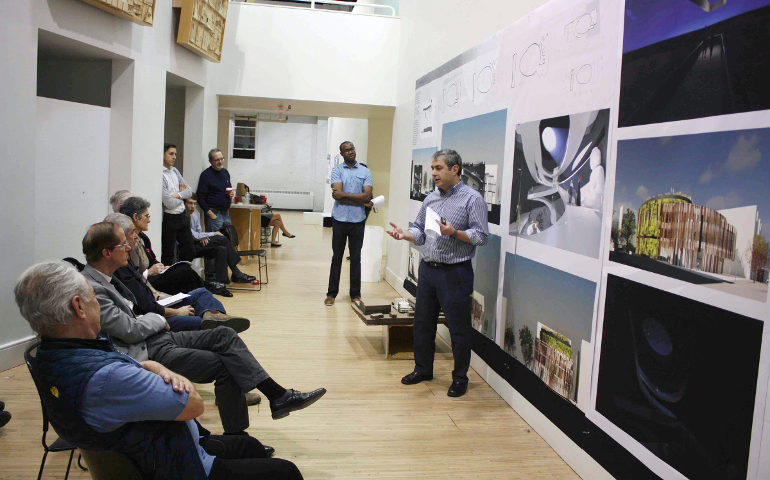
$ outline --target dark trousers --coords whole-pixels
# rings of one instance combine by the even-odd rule
[[[191,331],[200,330],[200,326],[203,319],[199,316],[173,316],[166,319],[170,327],[171,331],[175,332],[186,331]]]
[[[208,239],[208,245],[202,245],[199,240],[195,242],[195,258],[204,257],[206,279],[221,282],[226,282],[229,280],[228,271],[228,266],[233,273],[238,273],[239,270],[237,266],[241,259],[241,257],[233,247],[228,238],[222,235],[216,235]]]
[[[200,444],[208,454],[216,456],[208,478],[212,480],[241,479],[256,479],[299,480],[303,478],[297,466],[288,460],[268,458],[263,446],[257,439],[246,435],[222,436],[211,435],[201,440]]]
[[[336,297],[339,292],[339,284],[346,243],[348,243],[350,255],[350,298],[356,298],[361,296],[361,249],[364,241],[365,221],[356,223],[348,222],[343,222],[333,219],[333,237],[332,241],[333,255],[330,271],[327,297]]]
[[[161,292],[173,295],[179,293],[187,293],[204,286],[204,282],[196,272],[188,264],[180,263],[170,267],[160,275],[152,276],[148,278],[149,281],[155,289]]]
[[[192,235],[191,226],[189,218],[185,213],[175,214],[163,213],[161,244],[161,262],[165,265],[172,265],[174,263],[174,253],[176,244],[179,243],[179,260],[186,261],[191,261],[195,258],[194,253],[194,239]]]
[[[252,390],[269,376],[249,351],[247,347],[231,328],[216,328],[210,330],[177,332],[156,334],[146,340],[149,358],[197,383],[215,383],[215,394],[221,420],[225,433],[233,433],[245,430],[249,425],[248,412],[244,393]]]
[[[432,375],[435,350],[435,342],[439,310],[443,308],[450,333],[454,360],[453,381],[468,383],[467,373],[471,356],[471,298],[473,291],[474,274],[470,260],[453,265],[433,268],[421,261],[419,269],[413,332],[414,342],[415,372],[422,374]]]

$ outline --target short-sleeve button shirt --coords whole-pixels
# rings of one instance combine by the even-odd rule
[[[358,194],[363,193],[363,186],[373,186],[370,170],[358,162],[351,168],[344,162],[334,167],[332,171],[330,183],[342,183],[344,193]],[[364,206],[350,205],[344,204],[336,200],[332,213],[333,218],[338,221],[356,223],[363,222],[366,218]]]

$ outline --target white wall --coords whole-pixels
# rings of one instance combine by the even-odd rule
[[[38,168],[34,191],[29,193],[38,199],[35,212],[35,262],[66,257],[82,258],[82,239],[88,226],[101,220],[110,211],[106,200],[108,196],[110,108],[38,97],[36,108],[36,164]]]
[[[757,205],[721,210],[717,212],[723,215],[726,219],[736,230],[736,241],[735,260],[726,260],[723,274],[734,275],[747,279],[751,278],[751,270],[750,259],[746,257],[746,253],[752,243],[757,230]]]
[[[392,106],[395,98],[395,73],[397,69],[399,34],[399,20],[393,17],[346,14],[328,11],[237,3],[230,3],[222,62],[214,71],[216,75],[215,88],[218,94],[290,99],[306,99],[331,102]]]
[[[316,117],[306,117],[292,116],[287,123],[265,122],[257,122],[256,141],[256,156],[255,160],[239,159],[229,159],[228,168],[233,183],[242,182],[248,185],[251,190],[268,189],[273,190],[314,191],[315,183],[317,135],[318,126]]]

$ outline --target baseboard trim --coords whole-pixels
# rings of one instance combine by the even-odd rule
[[[37,336],[31,335],[20,339],[0,346],[0,371],[4,371],[15,367],[24,363],[24,359],[23,355],[26,348],[37,340]]]

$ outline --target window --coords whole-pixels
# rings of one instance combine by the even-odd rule
[[[256,120],[236,120],[234,122],[234,127],[232,141],[232,158],[245,159],[255,159],[256,155]]]

